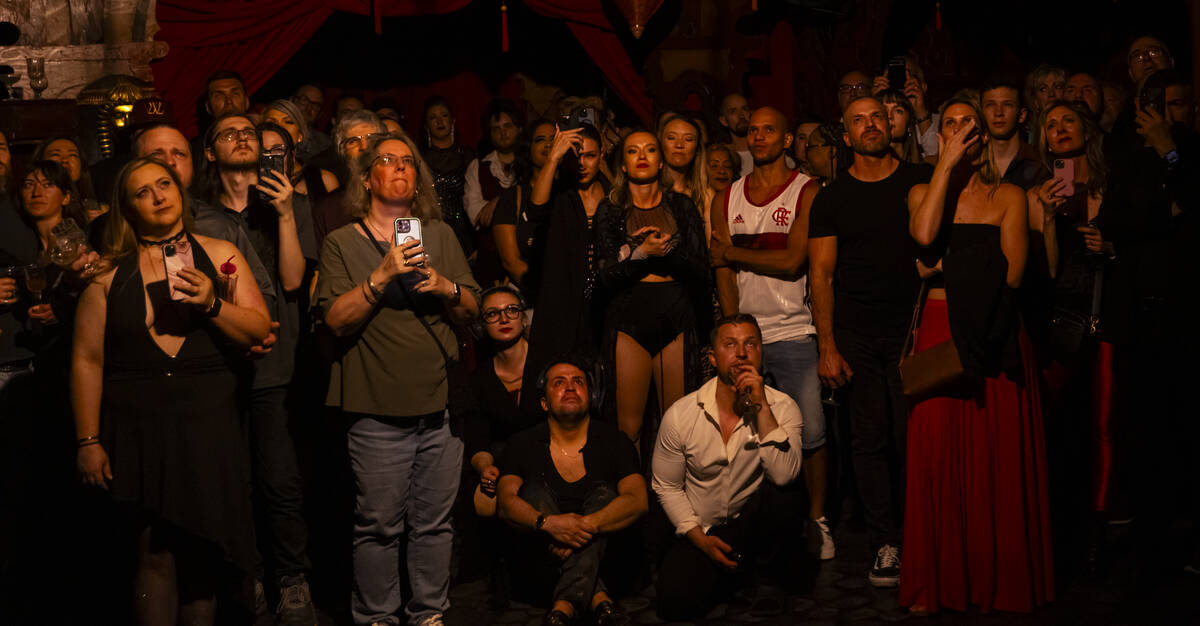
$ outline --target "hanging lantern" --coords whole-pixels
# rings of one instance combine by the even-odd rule
[[[647,23],[662,4],[664,0],[616,0],[616,4],[626,19],[635,38],[640,38],[644,31]]]

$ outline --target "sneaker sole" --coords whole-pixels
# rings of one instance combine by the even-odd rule
[[[869,574],[868,579],[871,585],[877,588],[890,588],[897,587],[900,581],[899,577],[877,577]]]

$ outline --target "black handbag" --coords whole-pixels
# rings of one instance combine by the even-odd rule
[[[1058,305],[1053,309],[1050,325],[1049,343],[1055,357],[1070,357],[1080,352],[1086,342],[1094,341],[1099,334],[1100,319],[1099,314],[1102,300],[1103,270],[1098,268],[1094,273],[1091,307],[1091,314],[1083,314]]]

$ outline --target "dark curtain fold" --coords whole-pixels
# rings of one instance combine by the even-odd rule
[[[158,38],[171,46],[166,57],[154,64],[155,83],[163,97],[172,103],[178,125],[188,134],[197,132],[196,102],[204,96],[206,78],[216,70],[227,69],[241,73],[251,94],[268,81],[303,45],[334,11],[389,17],[405,17],[450,13],[465,7],[471,0],[264,0],[242,1],[202,0],[160,0],[157,4]],[[646,96],[643,79],[621,45],[598,0],[524,0],[527,5],[540,14],[566,21],[572,32],[595,61],[615,91],[645,124],[653,115],[651,100]]]

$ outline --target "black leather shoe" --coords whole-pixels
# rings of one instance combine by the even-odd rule
[[[598,626],[626,626],[631,623],[629,618],[618,605],[610,601],[604,601],[595,606],[592,611],[594,623]]]
[[[572,616],[558,610],[552,610],[546,614],[542,622],[543,626],[570,626],[572,623]]]

